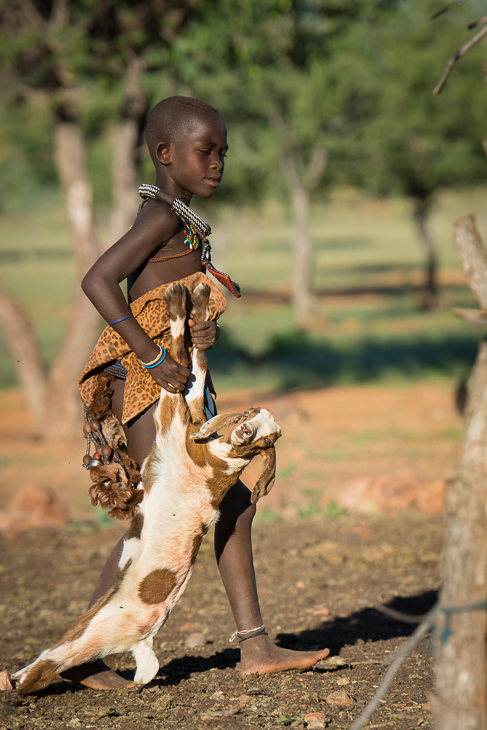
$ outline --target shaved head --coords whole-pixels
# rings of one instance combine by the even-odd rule
[[[210,114],[220,116],[217,110],[204,102],[186,96],[174,96],[163,100],[154,106],[149,115],[145,131],[146,140],[151,157],[154,161],[157,145],[161,142],[171,143],[178,139],[180,135],[189,129],[194,119],[203,117]]]

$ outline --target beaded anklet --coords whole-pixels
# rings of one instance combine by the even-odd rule
[[[233,642],[237,637],[240,643],[249,639],[254,638],[261,635],[268,635],[265,629],[265,625],[249,630],[236,631],[229,639],[229,642]],[[251,633],[253,635],[247,635]]]
[[[169,206],[177,216],[185,225],[185,241],[192,251],[201,245],[202,250],[201,257],[201,264],[236,297],[240,298],[240,287],[226,274],[216,269],[211,260],[211,246],[208,240],[211,230],[209,224],[180,199],[175,198],[161,190],[157,186],[144,184],[138,188],[139,195],[145,200],[152,199],[161,202]]]

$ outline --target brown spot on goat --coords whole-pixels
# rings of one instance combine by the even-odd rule
[[[203,540],[208,531],[208,527],[204,524],[201,524],[201,532],[194,537],[190,558],[192,566],[195,562]]]
[[[126,534],[126,540],[133,538],[140,539],[142,531],[144,520],[144,516],[140,513],[136,514],[132,521],[129,529]]]
[[[156,569],[147,575],[142,581],[139,586],[138,594],[141,601],[148,605],[152,605],[159,604],[165,601],[174,589],[176,585],[176,575],[172,570],[166,569]]]
[[[57,668],[55,662],[48,659],[44,659],[36,664],[36,665],[27,675],[23,683],[18,688],[18,693],[21,695],[30,694],[44,689],[57,675]]]

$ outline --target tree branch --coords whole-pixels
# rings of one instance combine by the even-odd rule
[[[470,30],[471,30],[476,27],[478,27],[487,23],[487,16],[484,16],[484,17],[478,20],[471,23],[466,27]]]
[[[455,7],[457,7],[465,3],[468,0],[454,0],[456,1],[450,3],[430,17],[430,20],[433,20],[450,10]]]
[[[328,164],[328,154],[326,148],[320,144],[316,144],[313,149],[303,179],[304,184],[307,190],[311,193],[316,187]]]
[[[453,57],[447,62],[445,69],[438,83],[433,91],[433,95],[437,95],[441,92],[452,69],[456,62],[462,57],[485,36],[487,35],[487,26],[486,26],[455,53]]]
[[[68,4],[68,0],[54,0],[52,13],[51,16],[50,25],[55,28],[61,28],[67,25],[69,19]]]
[[[27,23],[33,25],[40,30],[44,29],[47,25],[46,21],[42,15],[40,14],[32,0],[16,0],[21,11]]]
[[[0,318],[3,324],[9,346],[21,385],[27,397],[29,407],[34,417],[35,430],[40,429],[42,422],[46,415],[45,410],[46,380],[41,359],[39,343],[32,324],[20,303],[16,300],[0,284]]]

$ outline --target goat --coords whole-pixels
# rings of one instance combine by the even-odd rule
[[[202,540],[219,515],[218,508],[224,496],[256,454],[263,455],[263,469],[250,497],[254,503],[269,491],[274,482],[276,461],[274,443],[282,435],[278,424],[265,408],[253,408],[245,413],[218,415],[206,421],[204,410],[204,393],[207,369],[207,353],[194,348],[192,358],[192,375],[184,393],[171,394],[163,389],[155,412],[156,438],[151,452],[143,464],[141,488],[144,494],[125,540],[116,575],[108,592],[77,620],[57,644],[41,653],[35,661],[13,675],[21,694],[29,694],[45,688],[57,674],[79,664],[120,652],[130,651],[136,662],[135,684],[144,685],[153,679],[160,667],[152,646],[154,637],[164,624],[188,583]],[[185,341],[188,290],[177,281],[165,292],[169,309],[171,336],[170,355],[183,365],[190,361]],[[196,323],[208,318],[209,286],[201,283],[192,294],[191,317]]]

